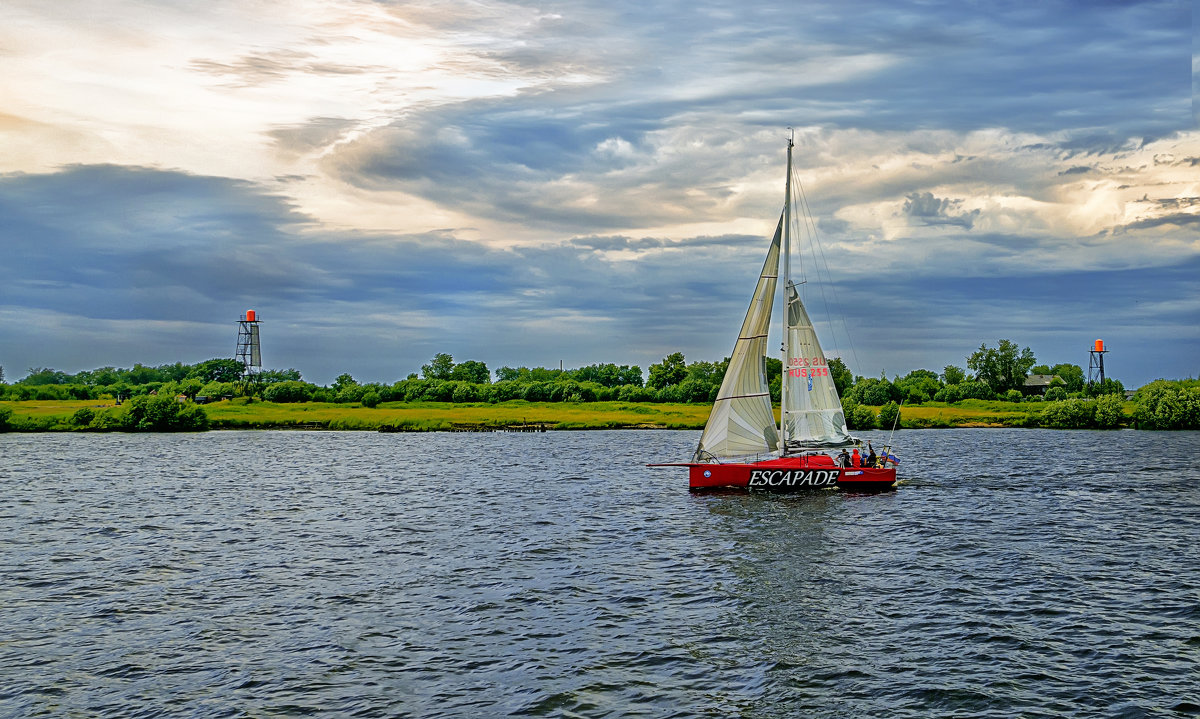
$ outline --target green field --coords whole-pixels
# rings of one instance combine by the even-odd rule
[[[213,429],[277,429],[281,428],[347,430],[420,431],[482,431],[498,429],[543,429],[550,430],[644,428],[701,429],[711,408],[705,404],[668,404],[611,402],[577,403],[532,403],[519,400],[496,404],[416,403],[392,402],[369,408],[356,404],[310,403],[281,404],[238,399],[203,405]],[[1046,404],[969,400],[954,404],[930,403],[903,407],[901,428],[919,428],[1028,426]],[[10,423],[15,430],[65,431],[79,428],[71,425],[71,417],[82,407],[98,409],[113,405],[112,400],[45,401],[0,402],[13,412]],[[1131,414],[1132,403],[1126,405],[1125,415]]]
[[[213,429],[263,429],[298,428],[344,430],[429,431],[513,429],[555,429],[661,428],[676,429],[703,428],[710,408],[705,405],[671,404],[644,404],[613,402],[581,403],[535,403],[516,401],[497,404],[413,403],[383,403],[372,409],[356,404],[311,403],[282,404],[237,399],[203,405]],[[114,405],[111,400],[44,401],[0,402],[14,412],[11,422],[17,429],[31,420],[39,429],[70,430],[70,418],[82,407],[100,409]]]

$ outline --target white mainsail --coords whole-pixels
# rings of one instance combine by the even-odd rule
[[[783,222],[782,217],[776,230],[716,400],[692,461],[731,458],[778,451],[779,442],[765,370],[765,351],[777,280]]]
[[[828,363],[818,341],[816,332],[794,284],[788,282],[787,287],[787,331],[783,380],[786,384],[782,412],[787,449],[836,447],[853,444],[854,440],[849,434],[842,408]]]

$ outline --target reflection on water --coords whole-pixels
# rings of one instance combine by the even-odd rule
[[[178,715],[287,716],[318,712],[356,716],[951,716],[1151,716],[1200,711],[1200,551],[1200,434],[1178,433],[945,430],[897,433],[903,486],[885,495],[693,495],[684,472],[642,466],[688,456],[697,433],[627,431],[530,434],[425,434],[226,432],[179,436],[0,435],[0,600],[7,622],[0,648],[0,716]]]

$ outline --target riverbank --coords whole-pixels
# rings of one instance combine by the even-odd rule
[[[305,429],[395,431],[528,431],[598,429],[703,429],[711,408],[705,404],[601,402],[581,403],[511,401],[499,403],[388,402],[372,408],[356,404],[314,403],[273,403],[241,398],[202,405],[211,429]],[[900,428],[1011,427],[1036,426],[1044,408],[1055,403],[1014,403],[995,401],[969,400],[952,404],[938,402],[903,407]],[[97,428],[79,420],[80,416],[116,410],[111,400],[37,400],[0,403],[12,412],[8,422],[10,431],[93,431]],[[1123,414],[1127,420],[1132,414],[1133,403],[1125,403]]]

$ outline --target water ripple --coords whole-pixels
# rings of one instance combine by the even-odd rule
[[[174,436],[96,435],[0,435],[0,600],[7,624],[0,640],[1,716],[627,716],[1176,716],[1200,712],[1200,466],[1198,433],[957,430],[897,433],[904,463],[899,491],[875,496],[690,495],[683,474],[642,465],[688,456],[693,432],[598,432],[523,434],[399,434],[296,432],[227,432]]]

